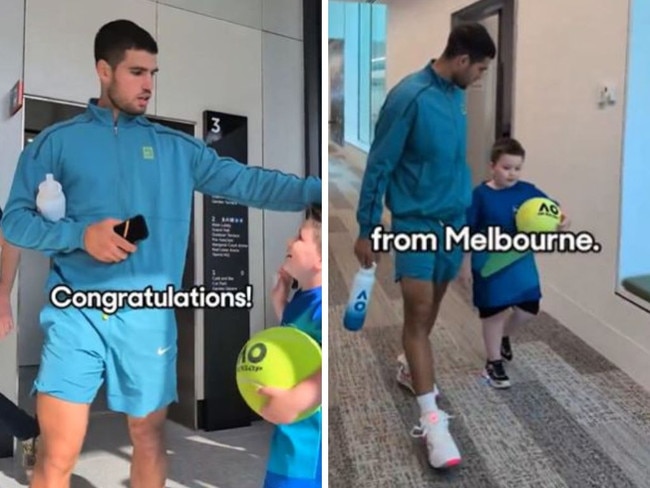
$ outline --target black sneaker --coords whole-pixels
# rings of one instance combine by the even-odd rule
[[[505,371],[502,359],[497,361],[487,361],[484,375],[488,381],[489,384],[495,388],[499,389],[510,388],[510,381]]]
[[[502,358],[508,361],[512,361],[513,357],[513,354],[509,338],[510,337],[506,336],[502,338],[501,349],[501,354]]]

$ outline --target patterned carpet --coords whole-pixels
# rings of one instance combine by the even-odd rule
[[[329,486],[333,488],[464,487],[468,488],[581,487],[650,487],[650,394],[554,319],[543,312],[513,339],[514,361],[507,365],[513,388],[498,392],[486,385],[480,376],[484,356],[479,321],[469,305],[468,293],[455,284],[449,289],[431,339],[436,361],[437,380],[442,394],[439,405],[454,416],[450,427],[463,455],[463,465],[448,473],[438,473],[427,464],[424,442],[409,435],[418,418],[418,407],[413,396],[395,382],[395,358],[400,351],[402,314],[399,290],[393,282],[390,256],[383,256],[378,269],[378,279],[364,330],[354,334],[343,329],[341,318],[351,282],[358,265],[351,249],[357,232],[354,214],[361,173],[358,164],[330,159],[329,341]]]

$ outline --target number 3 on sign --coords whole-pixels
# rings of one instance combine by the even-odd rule
[[[221,132],[220,122],[220,118],[216,117],[212,117],[211,120],[212,118],[213,125],[211,129],[211,132],[217,134]]]

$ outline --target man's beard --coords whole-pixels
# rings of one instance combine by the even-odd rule
[[[453,76],[452,79],[453,83],[458,87],[463,90],[466,90],[468,86],[465,82],[458,77],[457,76]]]
[[[121,103],[113,94],[113,87],[109,87],[107,92],[107,96],[113,106],[123,112],[129,115],[139,115],[143,114],[146,110],[146,108],[142,110],[137,110],[130,108],[126,105]]]

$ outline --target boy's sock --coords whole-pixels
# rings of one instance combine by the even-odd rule
[[[433,391],[425,394],[417,396],[417,401],[421,411],[421,415],[425,415],[426,413],[437,412],[438,408],[436,401],[436,397]]]
[[[509,338],[508,336],[504,336],[502,339],[501,346],[501,354],[502,358],[508,361],[512,361],[513,357],[513,354]]]

